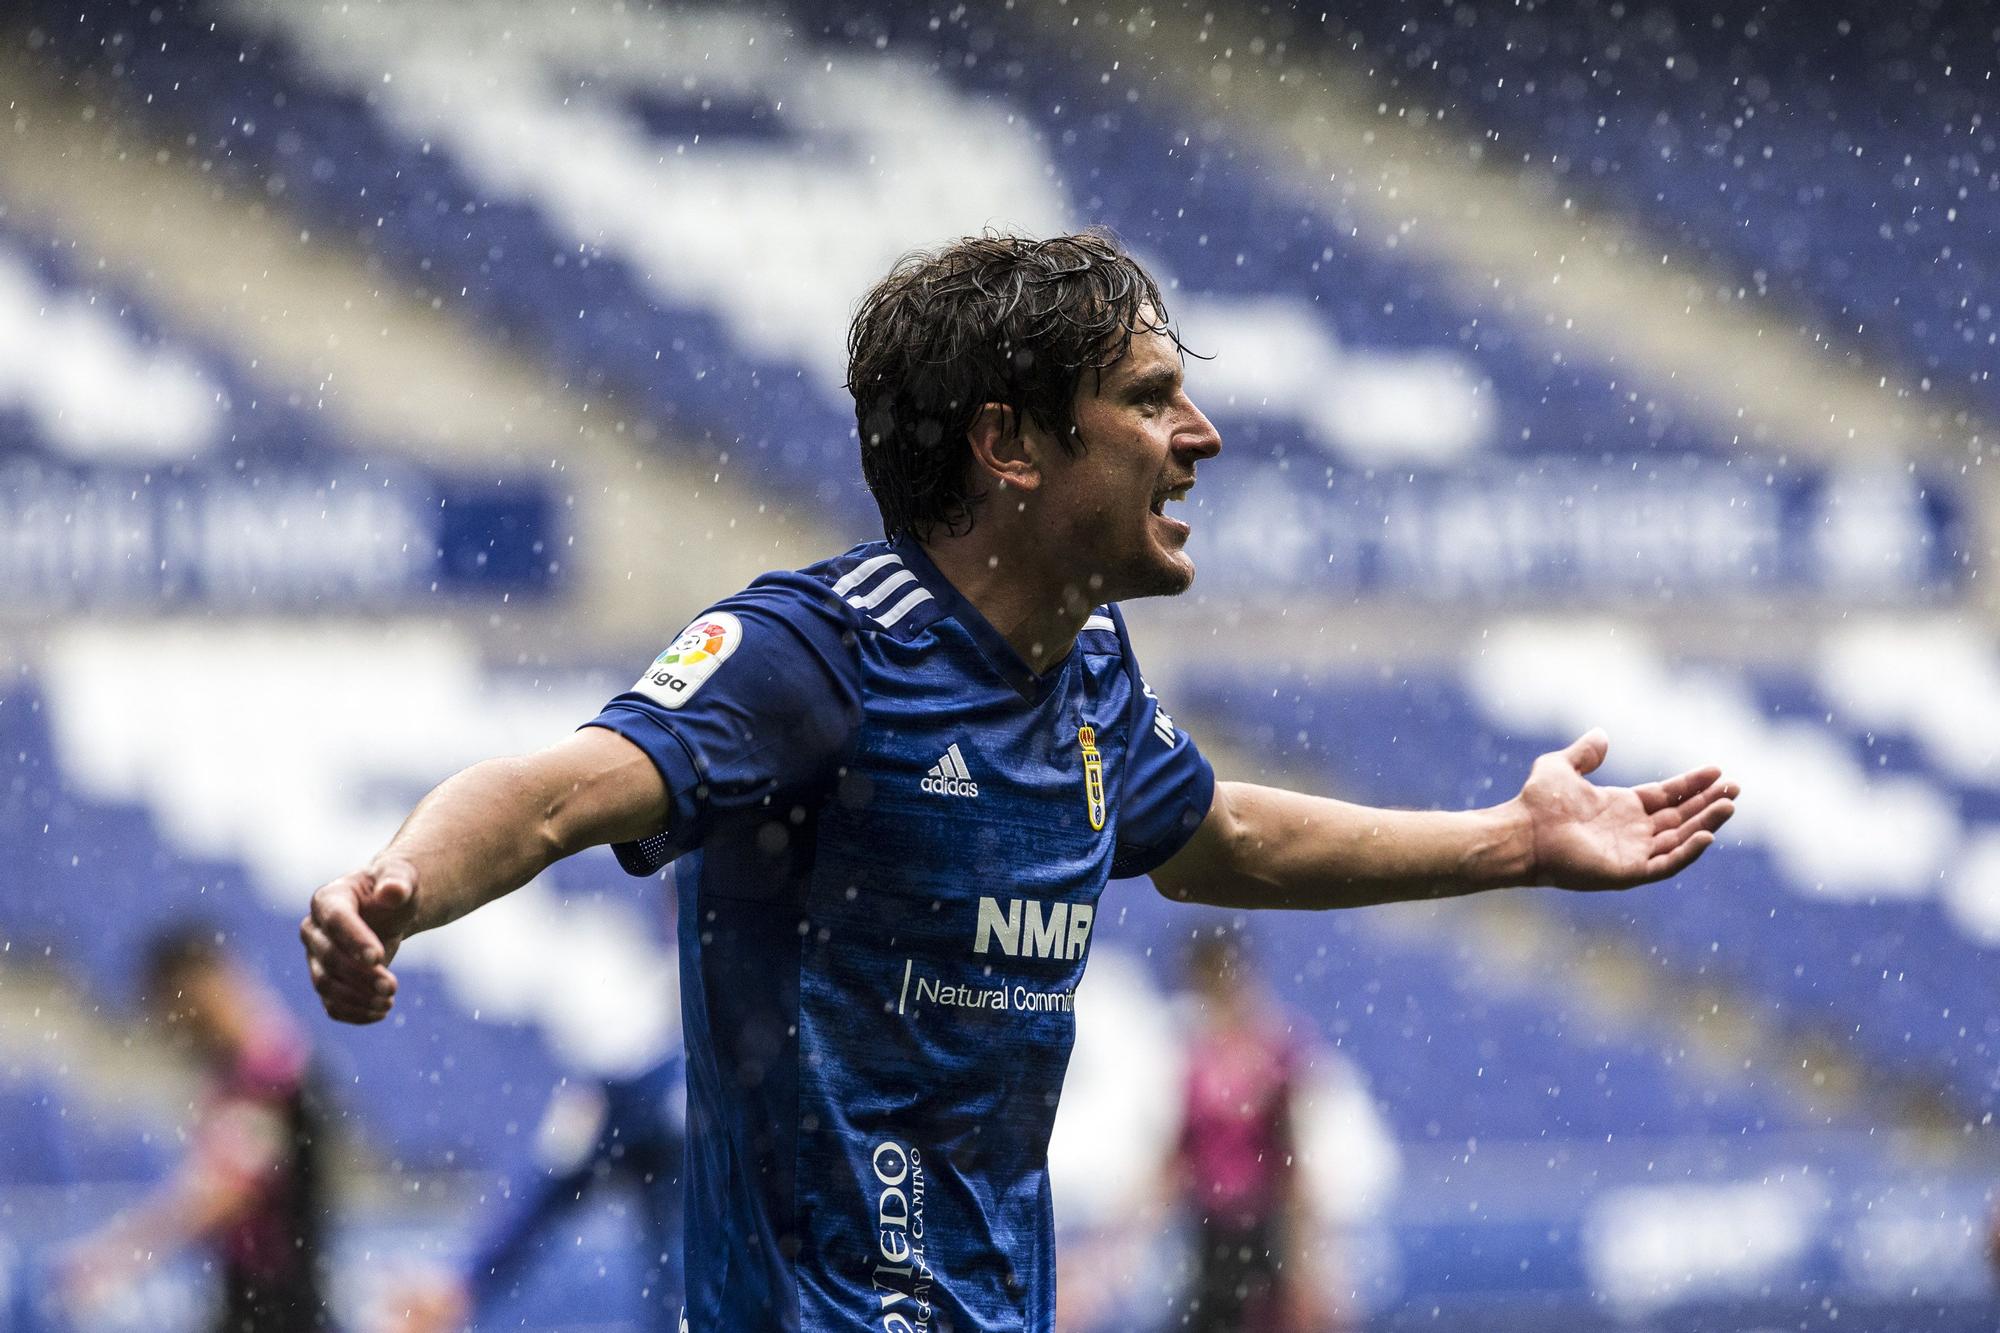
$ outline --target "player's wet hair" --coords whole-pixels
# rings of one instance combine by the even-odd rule
[[[1031,421],[1076,454],[1084,447],[1074,422],[1073,403],[1084,374],[1100,375],[1123,358],[1137,332],[1160,332],[1178,344],[1156,282],[1107,230],[1096,229],[1044,240],[990,233],[906,256],[864,298],[850,327],[848,388],[854,397],[864,476],[881,512],[886,536],[927,538],[941,525],[951,536],[969,531],[980,492],[973,489],[968,432],[982,407],[990,403],[1010,407],[1015,430]]]

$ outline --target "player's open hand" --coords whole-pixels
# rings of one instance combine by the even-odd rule
[[[415,920],[417,887],[414,867],[400,859],[388,859],[330,882],[313,893],[310,911],[299,927],[312,982],[329,1017],[358,1025],[378,1021],[389,1013],[398,984],[388,966]]]
[[[1633,788],[1599,786],[1586,779],[1604,760],[1610,742],[1602,730],[1593,729],[1564,749],[1538,758],[1517,801],[1531,830],[1533,853],[1530,883],[1579,890],[1621,889],[1666,878],[1689,866],[1712,844],[1716,831],[1731,817],[1740,788],[1714,767],[1695,769],[1665,780]]]

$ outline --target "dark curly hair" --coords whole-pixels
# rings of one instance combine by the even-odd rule
[[[1083,449],[1073,418],[1073,402],[1084,372],[1100,375],[1124,357],[1136,333],[1159,332],[1175,340],[1157,283],[1106,230],[1041,240],[993,233],[962,239],[937,250],[906,255],[863,299],[850,328],[848,387],[854,398],[864,477],[880,509],[886,536],[927,538],[940,525],[952,536],[969,530],[980,493],[972,488],[968,432],[980,408],[991,402],[1011,407],[1016,432],[1025,420],[1050,433],[1073,454]]]

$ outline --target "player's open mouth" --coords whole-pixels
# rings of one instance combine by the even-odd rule
[[[1191,481],[1185,484],[1157,494],[1149,507],[1151,513],[1184,536],[1189,533],[1190,527],[1183,519],[1166,517],[1164,510],[1167,503],[1177,503],[1185,500],[1193,485]]]

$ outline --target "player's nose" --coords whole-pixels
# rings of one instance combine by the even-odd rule
[[[1190,461],[1190,466],[1194,462],[1214,457],[1222,450],[1222,440],[1218,430],[1202,411],[1190,401],[1188,405],[1193,417],[1189,430],[1175,435],[1174,444],[1176,452]]]

